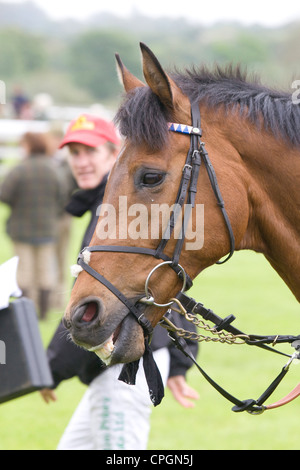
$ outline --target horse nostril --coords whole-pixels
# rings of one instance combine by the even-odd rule
[[[87,298],[85,302],[78,306],[74,308],[71,320],[71,326],[79,329],[85,326],[91,326],[95,324],[99,320],[102,309],[101,302],[96,299],[91,298],[91,299]]]
[[[85,311],[81,319],[82,322],[90,323],[91,322],[94,320],[98,313],[98,306],[96,302],[89,302],[86,307]]]
[[[69,330],[70,329],[71,329],[72,324],[71,320],[64,318],[63,319],[63,324],[65,327],[65,328]]]

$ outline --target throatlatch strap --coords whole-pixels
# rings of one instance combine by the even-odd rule
[[[227,257],[223,260],[216,263],[219,264],[223,264],[231,258],[234,252],[235,248],[235,240],[231,224],[227,213],[225,208],[225,204],[220,191],[217,180],[215,172],[210,160],[207,152],[203,145],[201,147],[201,155],[204,161],[213,191],[214,191],[217,202],[220,208],[228,230],[230,241],[230,251]]]

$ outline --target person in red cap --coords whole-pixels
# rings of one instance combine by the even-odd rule
[[[89,386],[64,433],[58,445],[58,450],[145,450],[147,446],[152,405],[143,369],[139,368],[135,386],[128,385],[118,379],[123,364],[118,364],[107,368],[95,354],[78,347],[68,339],[68,333],[61,321],[47,350],[47,354],[53,378],[55,388],[64,380],[77,376],[85,384]],[[71,215],[80,217],[87,211],[91,211],[92,217],[83,239],[81,250],[89,244],[97,223],[97,210],[102,201],[108,175],[118,155],[120,141],[113,124],[99,118],[84,114],[70,124],[59,148],[67,146],[69,151],[68,160],[73,174],[80,189],[74,193],[66,209]],[[197,393],[185,383],[185,374],[192,364],[185,356],[172,345],[164,328],[154,329],[152,344],[155,358],[165,385],[168,379],[168,385],[177,401],[187,408],[194,405],[189,399],[198,399]],[[45,402],[56,401],[56,396],[53,390],[46,389],[41,392]],[[196,357],[197,351],[197,342],[190,342],[190,346]],[[191,329],[191,323],[186,321],[185,328]]]
[[[79,188],[86,190],[93,189],[99,185],[112,168],[119,150],[120,141],[113,124],[102,119],[90,115],[84,114],[70,124],[64,138],[59,147],[62,148],[68,144],[69,150],[69,163]]]

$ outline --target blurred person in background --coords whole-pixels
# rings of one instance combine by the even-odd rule
[[[68,331],[61,321],[47,350],[48,358],[56,389],[62,381],[76,376],[85,384],[89,386],[73,415],[58,445],[58,450],[144,450],[147,446],[152,406],[142,364],[140,365],[137,376],[136,385],[130,385],[118,380],[122,367],[121,363],[107,368],[95,353],[87,351],[75,345],[68,337]],[[75,216],[80,217],[91,211],[91,218],[83,239],[81,249],[89,244],[97,223],[97,210],[102,202],[108,175],[117,158],[120,142],[115,129],[112,124],[102,119],[88,115],[82,115],[70,125],[60,147],[68,147],[69,153],[68,161],[80,190],[74,193],[67,207],[68,211]],[[199,394],[186,384],[185,375],[193,363],[172,345],[165,329],[159,327],[154,330],[151,346],[154,351],[154,357],[162,376],[164,385],[167,383],[177,401],[184,407],[190,407],[195,404],[188,399],[197,399]],[[57,397],[54,390],[46,389],[41,392],[45,402],[55,401]],[[190,345],[195,357],[197,353],[197,342]],[[190,329],[195,327],[185,320],[184,328]]]
[[[12,105],[14,113],[14,117],[17,119],[32,119],[33,115],[32,116],[31,102],[29,98],[20,85],[16,85],[14,88],[12,98]]]
[[[55,247],[58,230],[58,215],[63,203],[63,185],[54,166],[53,161],[48,157],[46,140],[44,134],[34,133],[26,133],[21,140],[21,145],[24,155],[22,162],[13,168],[6,176],[0,188],[0,200],[9,205],[11,210],[7,225],[7,233],[13,242],[15,254],[19,257],[19,263],[17,276],[19,285],[24,295],[31,299],[36,303],[41,319],[45,319],[49,309],[51,292],[55,285],[56,270],[55,259]]]
[[[68,275],[69,247],[72,225],[72,215],[65,210],[66,205],[69,201],[73,193],[78,187],[76,181],[73,176],[67,160],[67,154],[66,149],[58,149],[64,135],[63,126],[60,122],[51,124],[49,131],[46,133],[47,145],[47,152],[50,158],[52,158],[53,162],[64,189],[64,199],[58,215],[58,231],[56,241],[56,250],[57,270],[56,285],[53,291],[51,305],[56,309],[63,309],[65,306],[67,292],[69,292]]]

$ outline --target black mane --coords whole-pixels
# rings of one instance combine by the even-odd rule
[[[135,88],[134,92],[128,94],[124,102],[119,109],[115,117],[115,123],[119,125],[120,134],[130,139],[133,143],[137,145],[145,143],[150,148],[154,151],[161,149],[168,139],[168,132],[167,123],[170,118],[166,109],[161,103],[157,96],[153,93],[149,87]]]
[[[218,66],[213,72],[206,68],[186,70],[185,73],[178,73],[170,74],[182,91],[193,101],[199,102],[204,100],[211,107],[224,106],[227,111],[238,107],[242,116],[246,116],[251,122],[259,124],[262,116],[264,128],[275,136],[279,136],[285,139],[289,144],[300,145],[300,105],[292,103],[292,93],[285,93],[272,90],[261,85],[258,80],[247,81],[247,74],[238,67],[229,66],[223,69]],[[116,115],[115,122],[119,124],[120,132],[137,144],[145,143],[154,150],[161,149],[168,139],[167,123],[170,118],[167,111],[153,92],[147,87],[142,87],[129,94]]]

